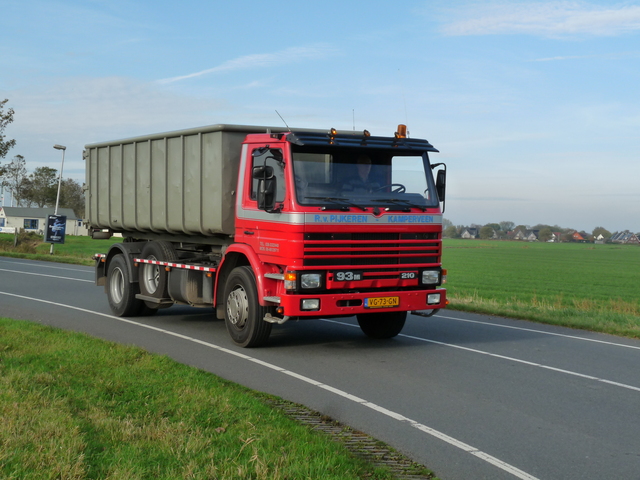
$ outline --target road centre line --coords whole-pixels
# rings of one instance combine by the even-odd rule
[[[93,270],[86,270],[75,268],[59,267],[58,264],[53,264],[49,265],[46,261],[37,261],[40,262],[36,264],[34,263],[19,262],[6,260],[6,258],[12,258],[10,257],[0,257],[0,264],[5,264],[3,263],[12,264],[27,266],[36,266],[39,268],[45,268],[61,270],[65,270],[83,273],[93,273]],[[87,268],[93,268],[92,266]]]
[[[591,380],[626,389],[640,392],[640,387],[633,386],[597,377],[567,370],[506,356],[476,349],[434,340],[403,334],[399,334],[398,336],[423,342],[430,343],[462,350],[513,362],[544,369],[585,379]],[[360,328],[356,325],[328,319],[322,319],[322,321],[338,324],[351,327]]]
[[[440,318],[463,322],[472,323],[491,326],[501,328],[517,330],[530,332],[552,336],[556,336],[578,340],[604,344],[614,346],[620,347],[640,350],[640,346],[629,345],[607,341],[582,337],[574,335],[570,335],[529,328],[519,327],[488,322],[459,318],[438,314],[437,317]]]
[[[400,414],[331,386],[300,374],[283,368],[276,365],[233,350],[168,330],[119,317],[61,303],[0,291],[0,295],[4,295],[66,308],[90,314],[104,317],[121,322],[151,330],[185,340],[243,359],[289,376],[337,395],[371,409],[388,417],[406,424],[468,453],[522,480],[538,480],[537,478],[474,447]]]
[[[0,268],[0,271],[30,275],[40,276],[53,278],[84,282],[95,283],[95,280],[78,279],[74,278],[43,274],[44,273],[18,271]]]
[[[400,334],[400,336],[416,340],[440,345],[454,348],[484,355],[504,360],[510,361],[565,374],[589,380],[591,380],[623,388],[634,391],[640,392],[640,387],[633,386],[597,377],[541,364],[493,353],[461,346],[422,338],[408,335]]]

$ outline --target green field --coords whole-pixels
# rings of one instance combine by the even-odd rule
[[[633,245],[562,243],[557,244],[533,242],[462,240],[444,240],[443,266],[448,270],[447,286],[451,308],[514,317],[614,334],[640,338],[640,247]]]

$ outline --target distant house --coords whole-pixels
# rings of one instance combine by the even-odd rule
[[[604,244],[606,239],[601,233],[594,238],[594,243],[599,244]]]
[[[513,240],[524,240],[525,236],[525,231],[519,229],[515,231],[512,237]]]
[[[539,237],[539,230],[517,230],[516,233],[513,238],[514,240],[531,241],[537,241]]]
[[[623,232],[617,232],[613,234],[610,240],[612,243],[625,244],[640,244],[640,239],[637,235],[627,230]]]
[[[572,241],[586,243],[584,242],[589,242],[591,236],[585,232],[580,232],[576,231],[572,233]]]
[[[9,232],[13,233],[16,229],[23,229],[28,232],[32,232],[43,235],[47,225],[47,217],[54,214],[54,208],[38,208],[16,207],[0,207],[0,232]],[[58,208],[58,215],[64,215],[67,217],[66,228],[66,235],[88,235],[88,230],[82,223],[82,219],[77,218],[73,210],[66,208]]]
[[[478,238],[479,234],[479,229],[477,228],[465,228],[461,234],[461,238],[468,239],[474,239]]]

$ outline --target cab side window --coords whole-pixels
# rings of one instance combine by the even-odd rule
[[[262,149],[255,149],[253,158],[252,168],[258,166],[265,166],[273,168],[273,176],[276,183],[276,202],[284,202],[286,188],[285,190],[284,166],[282,150],[278,149],[267,149],[263,152],[259,151],[264,149]],[[258,184],[258,179],[252,179],[251,200],[257,200]]]

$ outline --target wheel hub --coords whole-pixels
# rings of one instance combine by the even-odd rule
[[[249,310],[249,302],[246,293],[243,288],[239,287],[231,291],[227,299],[227,303],[226,308],[229,322],[239,328],[243,328],[245,325],[248,318]]]
[[[110,287],[111,295],[113,299],[116,303],[120,303],[124,295],[124,287],[125,289],[124,280],[124,276],[120,268],[114,268],[112,275],[112,279],[110,283]]]
[[[160,273],[160,268],[158,265],[150,264],[144,264],[142,267],[143,271],[142,280],[147,291],[153,294],[158,289]],[[151,254],[146,260],[157,261],[157,258]]]

